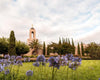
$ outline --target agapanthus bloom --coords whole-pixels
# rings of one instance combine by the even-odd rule
[[[10,66],[11,62],[10,60],[4,60],[3,64],[5,64],[5,67]]]
[[[10,56],[9,55],[5,55],[4,58],[9,59],[10,59]]]
[[[37,58],[36,62],[45,62],[45,56],[43,55],[39,55]]]
[[[81,62],[81,58],[77,57],[73,57],[72,61],[75,62],[73,61]]]
[[[28,76],[32,76],[33,75],[33,71],[30,70],[26,72],[27,77]]]
[[[22,67],[22,62],[23,61],[19,60],[15,63],[18,65],[21,65]]]
[[[74,70],[78,69],[76,68],[81,64],[78,62],[70,62],[69,64],[69,68],[73,69]]]
[[[28,57],[28,62],[30,62],[30,57]]]
[[[23,58],[21,56],[17,56],[16,59],[17,60],[21,60]]]
[[[2,59],[0,59],[0,64],[3,64],[4,60]]]
[[[72,60],[74,56],[72,55],[74,54],[67,54],[66,56],[68,60]]]
[[[0,68],[0,72],[4,71],[4,68],[1,64]]]
[[[39,65],[39,62],[35,62],[34,64],[33,62],[33,65],[39,67],[40,63]]]
[[[6,75],[10,73],[9,69],[5,70],[5,73]]]
[[[1,64],[0,64],[1,67],[3,65]]]
[[[27,60],[26,56],[25,58],[24,56],[24,62],[28,61]]]
[[[62,56],[61,59],[61,64],[62,66],[67,65],[68,61],[67,57],[66,56]]]
[[[15,65],[15,61],[11,61],[11,63],[9,64]]]
[[[55,57],[51,57],[48,59],[49,65],[49,67],[53,67],[52,66],[57,68],[58,70],[60,66],[60,64],[59,59],[58,61]]]
[[[16,61],[15,57],[16,59],[16,56],[12,55],[10,59],[12,60],[10,61]]]

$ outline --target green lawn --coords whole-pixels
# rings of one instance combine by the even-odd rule
[[[54,80],[98,80],[100,77],[100,60],[83,60],[82,63],[82,65],[78,67],[78,69],[74,71],[65,66],[61,66],[59,70],[58,71],[55,67],[54,74]],[[47,63],[45,67],[41,66],[39,67],[35,67],[31,64],[33,63],[31,62],[27,63],[23,63],[23,66],[20,67],[16,66],[12,67],[12,73],[9,75],[13,75],[11,76],[15,75],[18,77],[14,79],[15,80],[15,79],[18,80],[29,80],[27,79],[34,80],[52,80],[52,71],[53,71],[51,67],[48,67],[49,63],[48,65]],[[33,76],[31,77],[27,77],[26,75],[26,71],[27,71],[29,70],[33,70]],[[15,74],[13,73],[16,72]]]

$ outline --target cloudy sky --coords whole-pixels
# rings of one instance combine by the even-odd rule
[[[15,31],[15,35],[17,40],[20,40],[26,42],[28,37],[29,37],[29,29],[30,29],[32,24],[33,24],[35,29],[36,29],[36,34],[37,38],[41,41],[46,41],[46,43],[48,43],[52,41],[58,41],[59,37],[72,38],[74,38],[75,42],[81,42],[87,43],[95,41],[95,42],[100,43],[100,4],[100,0],[0,0],[0,37],[9,37],[10,31],[13,30]]]

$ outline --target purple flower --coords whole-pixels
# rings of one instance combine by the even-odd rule
[[[10,73],[9,69],[5,70],[5,73],[6,75]]]
[[[77,61],[77,62],[81,62],[81,58],[77,57],[73,57],[72,60],[72,62]]]
[[[72,55],[74,54],[67,54],[66,56],[68,60],[72,60],[74,56]]]
[[[1,64],[5,61],[3,59],[0,59],[0,64]]]
[[[4,71],[4,68],[1,64],[0,68],[0,72]]]
[[[69,64],[69,68],[73,69],[71,70],[76,70],[79,65],[79,62],[70,62]]]
[[[24,62],[26,62],[27,58],[24,57]]]
[[[28,57],[28,62],[30,62],[30,57]]]
[[[1,67],[3,65],[1,64],[0,64]]]
[[[26,72],[27,77],[28,76],[32,76],[33,75],[33,71],[30,70]]]
[[[11,64],[14,65],[15,65],[15,61],[11,61]]]
[[[11,57],[11,60],[15,61],[15,57],[16,58],[13,54]]]
[[[100,78],[98,79],[100,80]]]
[[[21,56],[17,56],[16,59],[17,60],[21,60],[23,58]]]
[[[9,59],[10,59],[10,56],[9,55],[5,55],[4,58]]]
[[[39,65],[39,62],[35,62],[37,63],[33,63],[33,65],[39,67],[40,63]]]
[[[45,62],[45,56],[43,55],[39,55],[37,58],[36,62]]]
[[[19,60],[15,63],[22,66],[22,62],[23,61]]]
[[[5,67],[10,66],[11,62],[10,60],[4,60],[3,64],[6,64],[4,65]]]
[[[60,68],[60,64],[58,59],[57,61],[55,57],[51,57],[48,59],[49,65],[50,68],[52,66],[57,68],[58,70]]]

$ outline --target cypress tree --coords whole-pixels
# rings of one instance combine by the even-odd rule
[[[61,45],[61,39],[59,37],[59,45]]]
[[[43,42],[43,55],[45,55],[45,50],[46,46],[45,48],[45,42]]]
[[[47,47],[47,55],[49,55],[50,51],[48,44]]]
[[[68,37],[68,44],[71,45],[70,40]]]
[[[78,42],[78,53],[80,56],[80,46]]]
[[[65,40],[66,39],[62,38],[62,44],[65,44]]]
[[[8,52],[9,50],[9,55],[16,55],[16,51],[15,42],[16,41],[14,31],[11,31],[9,41],[9,48]]]
[[[68,39],[66,37],[66,43],[68,43]]]
[[[75,48],[73,38],[72,40],[72,44],[73,50],[73,54],[75,54]]]
[[[81,52],[84,57],[84,49],[82,41],[81,43]]]

